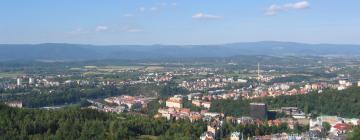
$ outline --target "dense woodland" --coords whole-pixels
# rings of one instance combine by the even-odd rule
[[[103,113],[87,109],[81,109],[77,107],[68,108],[57,110],[22,109],[16,109],[7,107],[4,105],[0,105],[0,139],[58,139],[60,140],[67,139],[134,139],[144,135],[159,136],[160,139],[169,139],[173,137],[181,137],[185,139],[191,139],[200,135],[206,129],[206,125],[200,122],[190,125],[189,121],[183,121],[173,122],[160,119],[153,119],[149,117],[130,115],[120,115],[108,113]]]
[[[179,140],[187,140],[198,139],[201,134],[206,130],[206,122],[198,122],[192,123],[188,120],[169,121],[162,119],[154,119],[151,117],[136,115],[115,114],[98,112],[94,110],[84,109],[77,107],[72,107],[56,110],[24,109],[11,108],[4,105],[0,105],[0,139],[57,139],[61,140],[82,139],[86,140],[93,139],[143,139],[154,138],[167,140],[172,139]],[[221,136],[225,138],[233,131],[239,131],[244,132],[245,137],[249,136],[260,135],[283,132],[292,132],[294,133],[303,131],[306,129],[299,126],[295,131],[288,129],[287,125],[283,124],[277,127],[276,126],[256,125],[236,125],[226,122],[225,122],[221,130]]]
[[[211,111],[223,112],[228,115],[240,116],[244,116],[249,115],[249,102],[264,102],[268,104],[270,109],[274,109],[282,107],[298,107],[306,113],[312,113],[314,116],[319,115],[337,115],[343,117],[356,118],[360,118],[360,88],[356,87],[353,87],[348,89],[340,91],[334,90],[326,90],[321,93],[314,92],[306,95],[280,96],[275,98],[271,97],[255,99],[251,100],[216,100],[212,102]]]

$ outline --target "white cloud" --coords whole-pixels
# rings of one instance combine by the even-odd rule
[[[138,9],[140,12],[143,12],[147,9],[145,7],[141,7]]]
[[[276,15],[278,13],[283,11],[294,10],[301,10],[306,9],[310,7],[310,3],[308,1],[304,0],[305,1],[301,1],[294,3],[289,3],[281,5],[274,4],[270,6],[266,9],[264,14],[270,16]]]
[[[138,32],[142,32],[143,30],[142,29],[134,28],[130,28],[126,29],[126,32],[133,32],[131,33]]]
[[[105,26],[99,25],[101,26],[97,26],[95,29],[95,31],[100,32],[105,31],[109,29],[107,26]]]
[[[160,11],[169,9],[174,8],[178,5],[176,2],[170,3],[163,2],[161,3],[156,3],[152,5],[146,6],[142,6],[137,8],[136,10],[139,12],[149,12]]]
[[[150,8],[151,11],[155,11],[158,10],[158,7],[154,7],[156,6]]]
[[[293,9],[305,9],[310,7],[310,5],[308,1],[303,1],[295,3],[291,6]]]
[[[125,14],[124,17],[133,17],[133,14]]]
[[[193,19],[219,19],[222,17],[215,15],[207,14],[203,13],[199,12],[201,13],[197,13],[192,16]]]
[[[80,27],[77,28],[69,32],[71,34],[83,34],[88,32],[84,29]]]

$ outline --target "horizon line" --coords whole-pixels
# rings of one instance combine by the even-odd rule
[[[0,45],[38,45],[53,44],[57,44],[76,45],[82,45],[101,46],[157,46],[155,45],[162,46],[209,46],[224,45],[228,45],[242,43],[292,43],[310,45],[360,45],[360,44],[354,43],[315,43],[291,41],[284,41],[268,40],[264,40],[262,41],[247,41],[241,42],[243,41],[235,42],[222,43],[204,44],[170,44],[162,43],[142,44],[130,44],[132,43],[126,44],[95,44],[87,43],[79,43],[59,42],[53,42],[33,43],[0,43]]]

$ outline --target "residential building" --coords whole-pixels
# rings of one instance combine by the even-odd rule
[[[202,104],[201,105],[205,108],[210,109],[211,105],[211,102],[202,102]]]
[[[344,123],[338,123],[333,126],[331,128],[330,132],[331,132],[337,136],[342,135],[349,131],[351,128],[348,124]]]
[[[35,84],[34,83],[34,78],[29,77],[29,85]]]
[[[172,97],[167,100],[166,101],[166,107],[167,107],[182,108],[183,106],[182,98]]]
[[[215,140],[215,137],[213,133],[209,132],[205,132],[200,136],[200,140]]]
[[[215,121],[211,122],[211,123],[207,125],[207,132],[210,132],[214,135],[215,139],[219,138],[220,134],[221,122],[219,121]]]
[[[199,107],[201,106],[202,102],[199,100],[193,100],[192,103],[192,105]]]
[[[266,120],[267,120],[267,105],[264,103],[250,103],[250,114],[253,119]]]

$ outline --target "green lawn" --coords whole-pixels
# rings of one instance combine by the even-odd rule
[[[15,78],[22,75],[24,74],[21,72],[0,72],[0,78]]]

